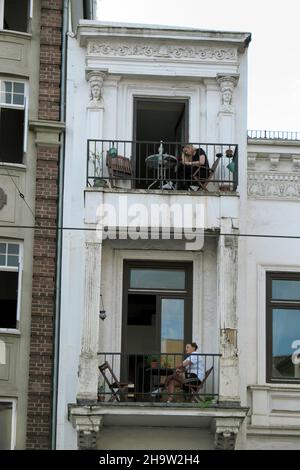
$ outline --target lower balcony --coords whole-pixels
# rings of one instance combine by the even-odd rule
[[[219,354],[193,354],[196,363],[193,367],[189,366],[184,371],[179,371],[178,366],[187,358],[181,353],[172,352],[162,353],[122,353],[100,352],[99,357],[99,371],[98,402],[104,405],[113,403],[118,404],[128,403],[132,405],[137,404],[164,406],[188,406],[207,407],[217,405],[219,397]]]

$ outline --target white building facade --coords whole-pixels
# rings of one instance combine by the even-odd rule
[[[266,313],[268,309],[268,329],[272,323],[272,301],[277,301],[276,319],[280,317],[280,306],[294,311],[292,331],[297,322],[298,277],[272,278],[271,272],[300,273],[299,259],[297,264],[297,238],[289,241],[292,250],[285,251],[286,240],[250,237],[243,235],[297,233],[299,146],[264,146],[259,139],[253,140],[247,154],[247,49],[251,38],[249,34],[139,25],[125,25],[81,21],[75,37],[69,37],[68,60],[63,256],[62,267],[57,448],[242,449],[256,447],[263,435],[267,446],[281,447],[288,435],[292,446],[297,444],[297,412],[291,413],[299,393],[297,369],[286,378],[268,376],[266,366],[280,359],[266,353]],[[184,351],[184,344],[197,341],[199,357],[210,374],[202,387],[184,395],[179,392],[173,404],[167,404],[162,385]],[[206,154],[211,171],[200,178],[179,174],[181,148],[188,142]],[[266,283],[273,283],[277,290],[286,285],[291,299],[266,298]],[[283,203],[290,208],[278,218],[273,217]],[[131,383],[122,393],[115,382]],[[152,393],[161,386],[159,395]]]

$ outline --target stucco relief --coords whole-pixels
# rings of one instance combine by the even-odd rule
[[[183,59],[197,59],[205,61],[237,61],[237,49],[233,48],[217,48],[188,46],[184,47],[180,47],[172,45],[150,44],[142,44],[137,42],[119,43],[109,43],[89,42],[87,50],[89,55],[94,55],[106,57],[110,56],[115,57],[134,57],[138,56],[147,58],[148,57]]]
[[[276,199],[280,198],[285,199],[299,200],[300,196],[300,176],[281,174],[271,174],[267,172],[260,173],[257,172],[253,173],[248,173],[248,196],[251,198]]]

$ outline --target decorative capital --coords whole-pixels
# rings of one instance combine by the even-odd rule
[[[87,70],[86,73],[86,77],[89,83],[90,103],[93,106],[98,107],[102,105],[102,100],[103,102],[102,96],[103,82],[107,75],[107,70]]]
[[[272,170],[276,170],[278,166],[279,162],[279,159],[280,155],[278,154],[269,154],[270,168]]]
[[[241,419],[239,418],[217,418],[215,424],[215,449],[224,450],[234,450],[236,442],[237,435],[240,427]]]
[[[257,153],[248,153],[248,169],[254,170],[255,168],[256,161],[257,155]]]
[[[222,100],[221,111],[226,112],[233,112],[234,110],[232,103],[233,92],[234,88],[237,84],[239,76],[237,75],[217,75],[217,81],[220,87],[221,92],[222,96]]]
[[[83,450],[90,449],[95,449],[96,447],[97,435],[100,429],[103,424],[103,416],[81,415],[76,414],[76,410],[71,410],[71,421],[73,426],[77,432],[77,436],[78,448]]]
[[[292,160],[294,169],[297,171],[299,171],[300,169],[300,155],[292,155]]]
[[[3,189],[0,186],[0,210],[4,208],[3,207],[7,204],[7,196]]]

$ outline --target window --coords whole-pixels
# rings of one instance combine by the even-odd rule
[[[27,111],[25,91],[26,86],[24,82],[6,80],[0,79],[0,162],[18,163],[22,163],[23,159],[23,154],[26,150],[27,138]]]
[[[16,421],[16,404],[15,400],[11,400],[4,398],[0,398],[0,450],[13,450],[15,447]]]
[[[32,16],[33,0],[0,0],[0,27],[1,29],[17,31],[24,32],[28,32],[29,28],[29,21]]]
[[[0,241],[0,319],[0,328],[11,329],[17,329],[19,322],[20,287],[21,285],[21,248],[20,244]]]
[[[278,273],[267,272],[267,306],[266,310],[267,314],[266,322],[267,330],[267,382],[300,382],[300,274],[292,273]]]

